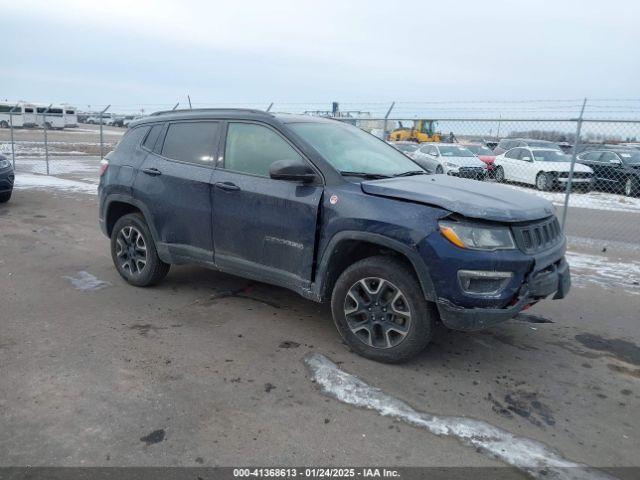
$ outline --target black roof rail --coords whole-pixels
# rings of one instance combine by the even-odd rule
[[[270,115],[270,114],[262,110],[243,108],[198,108],[194,109],[188,109],[166,110],[154,112],[149,115],[152,116],[156,116],[164,114],[178,113],[201,112],[217,112],[234,111]]]

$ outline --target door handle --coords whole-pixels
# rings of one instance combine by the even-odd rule
[[[222,190],[229,191],[236,191],[240,190],[240,187],[233,183],[229,182],[218,182],[214,184],[215,186],[216,187]]]
[[[142,172],[148,175],[155,176],[161,175],[161,171],[156,168],[144,168],[146,169],[142,169]]]

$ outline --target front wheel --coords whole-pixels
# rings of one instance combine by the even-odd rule
[[[503,167],[499,166],[495,169],[494,173],[494,177],[497,183],[504,183],[505,181],[505,176],[504,172]]]
[[[552,184],[552,180],[549,175],[549,174],[542,172],[541,172],[537,175],[536,180],[536,188],[541,191],[547,191],[551,189]]]
[[[8,122],[3,120],[4,121],[0,121],[0,128],[9,128],[9,124]]]
[[[129,214],[122,217],[116,222],[111,235],[111,253],[114,264],[120,275],[131,285],[143,287],[154,285],[163,279],[167,274],[170,268],[169,264],[163,262],[159,257],[150,230],[141,214]]]
[[[342,338],[355,352],[369,359],[386,363],[397,363],[407,360],[421,352],[430,341],[433,334],[436,316],[435,307],[425,299],[418,280],[412,270],[404,263],[390,256],[375,256],[358,261],[346,269],[339,277],[333,290],[331,305],[334,322]]]
[[[638,180],[631,177],[629,177],[625,182],[624,187],[624,191],[625,195],[630,197],[638,195],[640,188],[638,184]]]
[[[438,174],[443,174],[444,172],[443,167],[440,165],[439,164],[436,168],[435,173]]]
[[[12,191],[10,191],[8,192],[0,193],[0,203],[5,203],[9,201],[12,195]]]

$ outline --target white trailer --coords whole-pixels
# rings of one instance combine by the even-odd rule
[[[65,124],[65,128],[76,128],[78,125],[78,120],[77,111],[76,107],[70,105],[64,104],[63,107],[63,115]]]
[[[65,128],[64,109],[62,105],[53,105],[49,107],[42,105],[36,105],[36,117],[37,125],[41,127],[45,127],[48,129],[61,129]]]
[[[36,125],[33,106],[31,106],[22,102],[0,102],[0,128],[10,128],[12,123],[14,128],[31,127]],[[29,110],[29,112],[25,112],[25,110]]]

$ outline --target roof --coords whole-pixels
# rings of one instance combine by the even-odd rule
[[[215,108],[204,108],[200,109],[171,110],[155,112],[148,116],[132,122],[131,126],[135,126],[150,123],[169,121],[197,119],[224,119],[247,120],[277,120],[283,123],[306,122],[322,123],[335,121],[336,120],[323,118],[315,116],[271,113],[265,111],[252,109],[228,108],[221,109]]]

